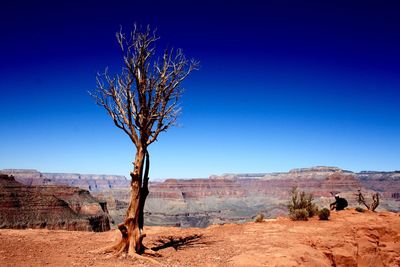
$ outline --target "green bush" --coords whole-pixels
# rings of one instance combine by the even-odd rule
[[[319,215],[319,219],[322,220],[329,220],[330,214],[330,210],[327,208],[322,208],[324,209],[320,210]]]
[[[298,192],[297,188],[293,188],[291,191],[291,197],[288,206],[289,213],[289,217],[293,219],[294,220],[304,220],[303,218],[306,213],[306,217],[312,217],[317,214],[318,214],[318,207],[312,202],[313,200],[313,195],[311,194],[305,193],[304,191],[300,192]]]
[[[360,207],[356,207],[355,210],[358,212],[364,212],[365,210],[364,209]]]
[[[259,213],[255,218],[255,222],[258,223],[263,222],[265,217],[263,213]]]
[[[299,221],[307,221],[309,216],[309,214],[307,210],[305,209],[295,209],[291,214],[290,212],[290,217],[292,220]]]

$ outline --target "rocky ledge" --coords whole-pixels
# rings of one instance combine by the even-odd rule
[[[352,266],[365,267],[400,266],[400,219],[399,214],[388,212],[359,212],[351,209],[338,212],[332,212],[329,221],[322,221],[315,217],[307,221],[293,221],[284,217],[257,223],[215,225],[205,228],[150,227],[146,226],[144,230],[147,235],[143,242],[145,246],[155,250],[159,257],[151,257],[151,261],[141,258],[120,257],[118,258],[94,254],[92,249],[105,247],[113,244],[120,235],[118,229],[102,233],[63,231],[50,231],[39,229],[24,231],[12,229],[0,229],[0,266],[50,266],[54,267],[77,266],[111,266],[115,267],[138,266],[142,267],[163,266],[213,266],[217,267],[230,266],[240,267],[273,266],[345,267]]]
[[[76,187],[60,186],[26,186],[16,181],[13,176],[0,174],[0,228],[12,228],[16,229],[31,228],[61,229],[68,230],[94,231],[99,232],[110,230],[109,216],[107,212],[107,207],[105,202],[100,202],[96,199],[87,191]]]

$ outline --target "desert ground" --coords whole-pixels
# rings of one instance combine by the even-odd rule
[[[400,266],[400,214],[387,212],[374,213],[370,212],[359,213],[354,210],[347,210],[339,212],[332,212],[330,221],[321,221],[314,217],[307,221],[292,221],[284,216],[259,223],[213,225],[207,228],[146,227],[145,245],[155,250],[156,254],[133,259],[122,256],[116,257],[109,254],[100,253],[98,249],[113,244],[119,237],[119,232],[115,230],[100,233],[77,231],[54,231],[42,229],[11,230],[5,229],[0,230],[0,266],[155,266]]]

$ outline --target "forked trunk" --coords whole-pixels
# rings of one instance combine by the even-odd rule
[[[117,253],[128,252],[128,255],[138,254],[142,254],[145,249],[142,242],[144,237],[146,236],[143,232],[144,218],[143,214],[146,198],[149,192],[148,189],[149,156],[144,149],[138,149],[135,159],[133,172],[131,172],[131,195],[130,204],[128,208],[124,222],[118,225],[118,229],[121,231],[122,237],[121,241],[115,246]]]

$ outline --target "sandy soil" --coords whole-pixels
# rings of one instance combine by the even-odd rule
[[[339,213],[333,212],[330,221],[319,221],[316,217],[306,222],[295,222],[285,218],[256,223],[216,225],[204,229],[194,228],[186,229],[163,227],[145,227],[146,234],[145,245],[158,251],[156,256],[146,256],[153,260],[127,258],[123,256],[115,257],[108,254],[101,254],[92,251],[105,247],[117,241],[119,234],[116,230],[101,233],[39,230],[14,230],[4,229],[0,230],[0,266],[156,266],[154,259],[161,266],[358,266],[400,266],[400,214],[386,212],[376,213],[359,213],[353,210],[348,210]]]

